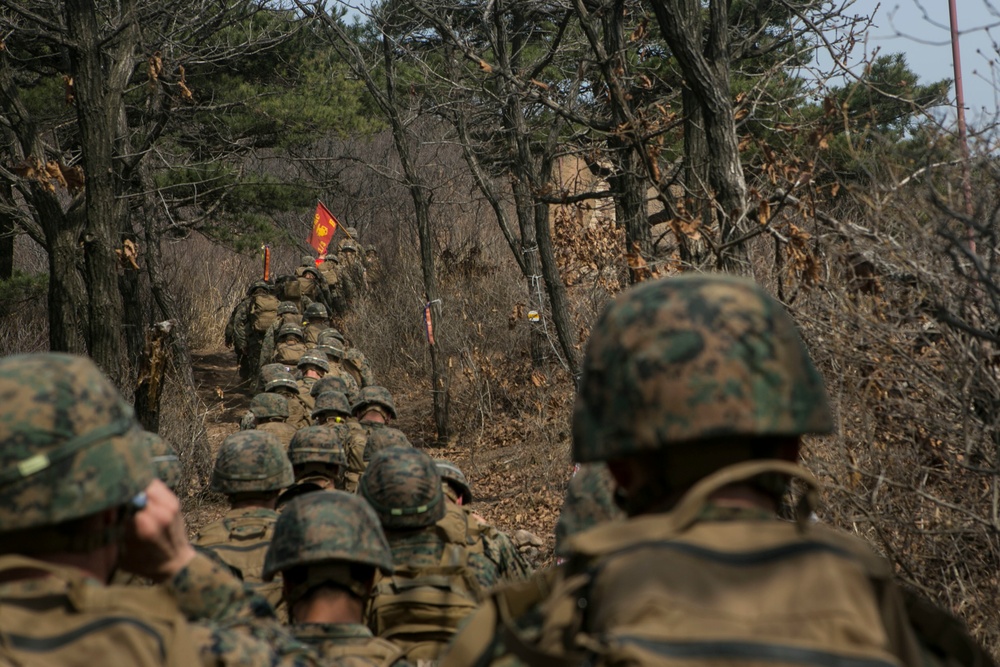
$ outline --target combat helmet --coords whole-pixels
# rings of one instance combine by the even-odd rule
[[[298,391],[298,386],[293,375],[282,367],[282,371],[272,373],[264,386],[265,392],[273,392],[279,388],[286,388],[293,391]]]
[[[310,389],[310,395],[316,398],[321,394],[332,391],[339,392],[347,395],[348,386],[346,381],[338,375],[327,375],[314,383]]]
[[[0,533],[51,526],[127,504],[148,485],[154,475],[150,453],[129,405],[90,359],[76,355],[49,353],[11,356],[0,359],[0,515]]]
[[[282,395],[275,393],[261,393],[254,396],[250,404],[250,412],[258,419],[277,418],[286,419],[289,415],[289,411],[287,399]]]
[[[294,483],[293,469],[282,445],[275,436],[266,432],[254,430],[233,433],[223,441],[216,459],[211,482],[211,490],[230,495],[278,491],[287,487]]]
[[[302,275],[311,274],[318,280],[322,279],[321,278],[321,273],[314,263],[313,265],[307,267],[302,270]]]
[[[323,415],[332,413],[334,416],[347,417],[351,417],[350,405],[346,396],[344,393],[335,391],[325,391],[316,397],[315,405],[311,415],[314,419]]]
[[[324,373],[329,372],[330,368],[329,362],[326,356],[314,350],[309,350],[300,357],[297,363],[297,367],[301,369],[308,365],[314,366],[322,370]]]
[[[343,424],[321,425],[300,428],[292,438],[287,455],[293,465],[300,465],[308,463],[324,463],[333,465],[346,466],[347,462],[344,445],[350,435],[349,427]]]
[[[176,452],[170,444],[156,433],[142,431],[142,437],[150,452],[155,475],[172,490],[176,490],[182,478],[181,466]]]
[[[292,568],[336,565],[337,562],[375,567],[385,575],[391,575],[393,568],[392,554],[378,517],[370,505],[356,495],[340,491],[318,491],[296,497],[285,506],[274,527],[274,533],[265,557],[263,575],[264,581],[271,581],[278,572],[286,572]],[[347,585],[352,592],[362,598],[367,592],[366,587],[350,580],[348,568],[344,568],[336,583]],[[300,598],[311,588],[324,581],[308,581],[292,587],[292,601]]]
[[[279,303],[277,310],[277,315],[280,316],[288,314],[298,314],[299,310],[295,303],[290,301],[283,301]]]
[[[358,239],[358,232],[356,227],[351,226],[345,229],[347,235],[354,239]]]
[[[396,411],[391,393],[386,388],[376,385],[369,385],[361,389],[358,393],[357,399],[352,407],[352,411],[356,416],[360,412],[372,406],[378,407],[385,411],[389,417],[396,419]]]
[[[371,505],[386,530],[409,530],[433,525],[443,517],[445,508],[441,477],[431,458],[419,449],[410,448],[391,448],[380,451],[374,455],[359,482],[359,492]]]
[[[319,355],[328,361],[338,361],[341,359],[337,357],[335,351],[330,345],[316,344],[311,351]]]
[[[583,363],[583,373],[573,415],[573,456],[579,462],[609,460],[711,440],[741,436],[788,436],[831,432],[833,423],[822,379],[814,366],[793,321],[782,305],[749,280],[721,275],[689,275],[648,282],[624,292],[606,309],[592,331]]]
[[[412,448],[412,445],[403,432],[398,429],[379,424],[370,428],[362,456],[363,461],[369,461],[379,452],[391,448]]]
[[[326,307],[324,304],[317,302],[313,302],[308,305],[305,310],[304,316],[307,320],[317,318],[328,319],[329,315]]]
[[[347,239],[342,242],[340,246],[340,250],[343,251],[357,252],[357,247],[355,243],[352,239]]]
[[[330,344],[331,340],[336,342],[343,346],[345,339],[342,333],[335,328],[331,327],[320,332],[317,337],[317,344]]]
[[[315,259],[310,255],[302,255],[300,263],[301,266],[311,266],[315,264]]]
[[[292,335],[296,335],[299,339],[304,341],[304,335],[302,327],[296,324],[291,323],[287,323],[280,326],[277,333],[277,338],[280,342],[285,336]]]
[[[258,290],[264,290],[270,292],[272,286],[268,281],[260,280],[252,283],[248,289],[248,295],[252,295]]]
[[[466,477],[460,468],[449,460],[443,459],[434,459],[434,462],[444,482],[447,483],[462,500],[462,505],[468,505],[473,502],[473,498],[470,486]]]
[[[574,535],[602,523],[620,519],[626,514],[616,505],[614,495],[614,481],[605,464],[601,462],[580,465],[569,482],[561,511],[555,527],[555,552],[557,556],[566,557],[571,553],[567,546],[568,539]]]

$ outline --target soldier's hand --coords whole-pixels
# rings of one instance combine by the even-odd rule
[[[185,567],[195,556],[195,550],[188,540],[179,500],[161,480],[154,480],[146,489],[146,504],[128,521],[124,548],[120,564],[124,570],[152,579],[157,582],[167,580]]]

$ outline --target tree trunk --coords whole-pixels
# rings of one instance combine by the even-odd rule
[[[395,146],[414,205],[418,233],[425,298],[430,307],[430,325],[434,335],[428,339],[431,362],[433,411],[438,443],[445,444],[450,436],[449,412],[450,404],[449,376],[439,343],[440,339],[441,303],[437,288],[434,255],[432,225],[430,214],[430,197],[410,153],[409,136],[400,116],[395,93],[394,69],[389,37],[383,29],[382,42],[385,71],[385,84],[386,112],[389,119]]]
[[[708,171],[708,144],[704,129],[704,118],[699,100],[688,87],[682,89],[682,102],[684,117],[684,186],[688,204],[685,208],[688,215],[701,221],[700,233],[694,238],[679,232],[677,240],[681,261],[693,268],[701,268],[708,258],[708,247],[703,236],[711,232],[713,215],[712,217],[711,194],[708,188],[710,178]],[[691,3],[698,0],[686,0]]]
[[[5,214],[0,211],[0,280],[7,280],[13,277],[14,267],[14,244],[16,229],[16,223],[13,214]],[[13,201],[13,191],[9,184],[2,186],[4,191],[0,198],[4,203]]]
[[[124,200],[119,197],[114,157],[124,84],[132,68],[132,46],[135,30],[130,22],[112,38],[118,47],[105,43],[100,32],[96,6],[92,0],[65,0],[65,8],[71,66],[81,143],[82,159],[86,175],[86,223],[83,237],[89,318],[87,334],[88,349],[95,362],[119,385],[123,380],[123,305],[118,283],[119,262],[114,250],[120,246],[125,218]],[[125,2],[120,11],[126,15],[132,11],[131,3]]]
[[[636,154],[638,138],[635,134],[636,128],[631,127],[631,111],[623,107],[624,96],[613,94],[609,96],[613,128],[628,128],[624,132],[620,130],[610,132],[607,142],[614,169],[609,181],[614,194],[617,224],[624,227],[626,234],[626,253],[638,249],[646,258],[650,256],[652,245],[645,200],[646,182],[641,175],[641,162]],[[607,69],[614,73],[620,73],[620,85],[627,85],[629,78],[624,30],[625,0],[615,0],[601,18],[604,47],[609,60]],[[637,276],[629,270],[629,282],[635,282]]]
[[[686,82],[702,110],[708,149],[708,174],[720,212],[719,247],[724,246],[739,235],[746,214],[746,188],[740,160],[729,78],[729,45],[728,0],[712,0],[710,4],[710,20],[707,43],[703,40],[698,12],[686,11],[686,0],[649,0],[663,35],[677,61]],[[719,251],[716,259],[719,269],[742,272],[749,271],[745,245],[739,244]]]
[[[88,316],[86,287],[80,267],[79,235],[82,228],[83,209],[79,206],[64,214],[55,198],[42,195],[35,200],[36,208],[41,200],[49,200],[48,210],[39,209],[39,218],[44,220],[49,262],[48,306],[49,314],[49,345],[51,350],[81,354],[87,354],[86,336]]]

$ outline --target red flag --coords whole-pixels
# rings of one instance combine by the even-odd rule
[[[435,342],[433,327],[432,308],[432,303],[427,303],[424,307],[424,313],[425,331],[429,345],[433,346]]]
[[[317,205],[311,232],[306,242],[312,247],[321,255],[325,253],[339,225],[338,221],[328,209],[320,202]]]

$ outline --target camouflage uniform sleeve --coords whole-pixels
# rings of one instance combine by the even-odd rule
[[[532,573],[532,569],[528,562],[506,534],[489,525],[484,525],[482,531],[485,552],[488,558],[496,564],[501,580],[507,582],[512,582],[528,578]]]
[[[251,299],[243,299],[237,306],[233,314],[233,339],[235,346],[239,349],[245,349],[248,343],[247,336],[247,327],[252,301]]]
[[[265,333],[262,341],[259,362],[257,367],[259,368],[269,363],[274,353],[276,332],[276,324],[279,322],[275,322]]]
[[[318,665],[318,660],[310,648],[297,640],[282,627],[267,601],[244,585],[232,575],[200,553],[193,561],[170,580],[167,586],[177,600],[180,609],[194,625],[192,631],[204,665],[288,666],[293,667]]]

